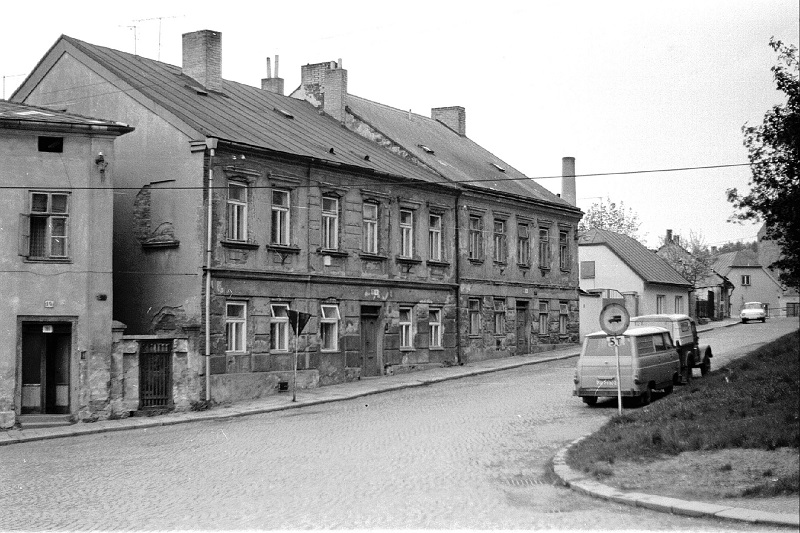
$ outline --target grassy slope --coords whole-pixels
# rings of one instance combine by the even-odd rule
[[[650,461],[687,451],[733,448],[752,448],[772,450],[781,447],[800,448],[800,338],[796,332],[780,338],[702,379],[694,380],[690,386],[685,387],[645,408],[616,415],[599,431],[572,448],[567,459],[571,467],[601,477],[614,474],[611,466],[616,461]],[[752,493],[798,493],[798,477],[796,473],[763,487],[752,489]]]

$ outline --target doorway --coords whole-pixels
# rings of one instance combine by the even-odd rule
[[[72,326],[68,323],[23,323],[22,327],[21,358],[22,362],[21,405],[21,414],[68,414],[70,403],[70,373],[72,334]]]
[[[378,355],[378,337],[381,306],[362,306],[360,319],[361,337],[360,345],[361,365],[362,376],[366,377],[377,376],[381,376],[381,367]]]
[[[516,355],[528,354],[530,350],[530,345],[529,340],[530,334],[529,315],[528,311],[529,307],[529,302],[525,301],[517,301],[516,306]]]
[[[140,409],[166,408],[172,405],[172,382],[171,378],[172,356],[172,340],[143,341],[140,350],[140,358],[139,362],[140,370]]]

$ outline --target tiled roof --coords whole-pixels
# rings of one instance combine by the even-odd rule
[[[335,163],[349,165],[381,173],[429,182],[447,183],[443,178],[403,159],[347,129],[330,117],[322,115],[309,103],[236,82],[222,80],[222,94],[211,91],[198,91],[199,85],[191,78],[183,74],[179,67],[104,47],[94,45],[63,35],[62,39],[110,71],[147,98],[166,109],[201,135],[287,154],[297,155]]]
[[[474,187],[527,197],[556,204],[565,207],[571,207],[568,203],[470,139],[461,136],[437,120],[384,105],[348,93],[347,98],[348,109],[357,117],[365,121],[417,158],[450,180]]]
[[[607,230],[597,229],[592,229],[580,234],[579,239],[579,246],[600,245],[605,245],[646,282],[685,286],[690,287],[691,283],[683,277],[676,271],[662,258],[631,237]]]
[[[716,257],[713,266],[714,270],[726,276],[734,267],[744,267],[759,268],[762,266],[759,261],[757,255],[751,250],[741,250],[720,254]]]
[[[88,128],[95,127],[106,129],[110,128],[114,129],[131,130],[126,124],[84,116],[59,110],[0,100],[0,125],[7,127],[14,125],[41,123],[54,126],[79,126]]]

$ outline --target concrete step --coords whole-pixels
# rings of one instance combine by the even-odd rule
[[[25,415],[20,415],[17,419],[23,429],[29,429],[46,428],[72,425],[71,419],[71,415],[67,414],[27,414]]]

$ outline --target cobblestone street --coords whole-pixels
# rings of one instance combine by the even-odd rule
[[[327,528],[594,529],[765,530],[745,524],[674,516],[589,498],[551,483],[546,474],[548,461],[565,443],[601,426],[616,408],[589,409],[571,395],[574,358],[345,401],[262,415],[19,444],[0,448],[2,467],[0,490],[0,530],[286,529]]]

